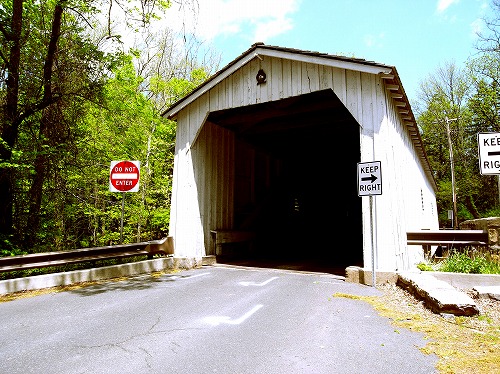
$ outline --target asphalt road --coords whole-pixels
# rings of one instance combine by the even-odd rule
[[[286,270],[246,268],[217,265],[184,271],[155,278],[148,275],[115,282],[109,281],[79,289],[16,300],[0,304],[0,374],[105,373],[122,374],[177,373],[272,374],[312,373],[427,374],[435,372],[436,357],[423,354],[418,348],[427,344],[422,335],[393,327],[389,319],[379,316],[369,303],[359,300],[333,296],[336,292],[357,295],[376,295],[380,292],[373,287],[345,282],[341,277],[329,274],[295,272]]]

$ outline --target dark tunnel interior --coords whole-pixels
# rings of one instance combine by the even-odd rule
[[[312,267],[320,265],[323,271],[343,269],[351,265],[363,266],[361,200],[357,193],[357,164],[360,160],[360,126],[331,89],[277,101],[210,113],[209,120],[236,133],[235,174],[244,176],[252,166],[255,188],[253,201],[247,198],[248,190],[243,183],[235,182],[235,228],[255,231],[256,239],[250,250],[238,249],[239,256],[231,256],[232,260],[248,263],[257,261],[283,265],[287,263],[302,264],[301,268],[307,270],[307,264]],[[253,155],[253,161],[249,162],[249,155]],[[227,258],[216,259],[224,262]]]

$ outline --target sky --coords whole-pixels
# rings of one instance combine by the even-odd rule
[[[486,32],[484,18],[491,18],[493,14],[489,0],[251,0],[197,0],[198,6],[196,11],[186,8],[182,10],[174,3],[163,20],[177,31],[182,25],[222,56],[221,68],[242,54],[256,41],[270,45],[359,58],[396,67],[406,93],[411,101],[417,98],[419,84],[446,63],[452,62],[463,68],[467,59],[477,53],[475,46],[478,31]]]

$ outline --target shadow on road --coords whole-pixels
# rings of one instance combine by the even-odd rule
[[[345,277],[345,268],[354,264],[347,265],[335,263],[324,259],[307,259],[295,257],[296,258],[274,258],[270,257],[252,258],[239,258],[235,256],[217,256],[217,263],[240,266],[253,267],[270,268],[290,270],[310,272],[318,272],[332,274]]]
[[[83,296],[91,296],[111,291],[127,291],[148,289],[163,283],[163,284],[173,282],[178,279],[191,276],[192,275],[172,274],[163,274],[160,276],[156,276],[149,274],[141,274],[143,275],[134,276],[123,279],[115,279],[100,281],[81,288],[74,289],[69,292]]]

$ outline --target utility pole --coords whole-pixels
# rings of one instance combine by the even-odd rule
[[[450,119],[446,116],[445,117],[446,129],[447,133],[449,149],[450,161],[451,172],[452,186],[452,190],[453,212],[453,228],[456,229],[458,228],[457,208],[456,195],[455,180],[454,163],[453,150],[452,146],[451,133],[449,123],[451,121],[457,120],[458,118]]]

